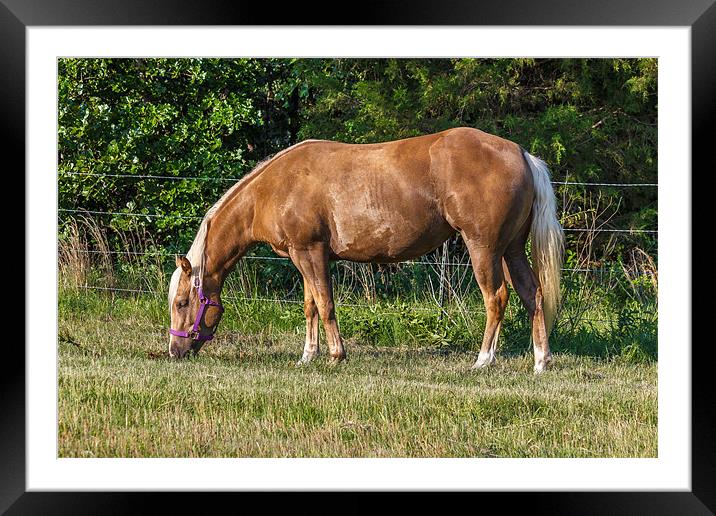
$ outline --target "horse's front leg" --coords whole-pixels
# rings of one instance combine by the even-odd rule
[[[303,249],[291,249],[290,254],[292,260],[304,277],[305,281],[309,286],[320,317],[323,323],[332,362],[340,362],[346,358],[346,354],[342,339],[340,335],[336,317],[328,259],[328,249],[325,243],[315,243]]]
[[[304,276],[304,311],[306,319],[306,337],[303,355],[296,365],[301,365],[309,362],[319,355],[319,326],[318,311],[310,286]]]

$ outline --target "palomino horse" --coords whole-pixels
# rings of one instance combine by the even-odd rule
[[[386,263],[413,259],[437,248],[459,230],[469,251],[476,279],[484,298],[487,318],[481,350],[473,368],[486,367],[494,362],[497,340],[508,299],[507,280],[516,291],[530,316],[536,373],[543,371],[551,360],[548,337],[560,301],[559,286],[563,249],[563,231],[556,217],[554,194],[546,165],[513,142],[470,128],[456,128],[434,134],[377,144],[349,144],[311,139],[285,149],[262,163],[227,191],[207,213],[186,257],[177,257],[169,289],[171,320],[169,351],[171,357],[181,357],[212,339],[223,310],[219,298],[225,278],[252,245],[266,241],[279,256],[289,257],[303,276],[306,340],[300,364],[313,360],[319,353],[318,314],[324,325],[331,361],[342,361],[346,354],[337,323],[328,261],[333,260]],[[531,235],[534,272],[525,253],[525,244]]]

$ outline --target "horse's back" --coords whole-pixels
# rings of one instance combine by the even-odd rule
[[[474,129],[459,128],[428,135],[377,144],[348,144],[323,140],[307,142],[282,156],[262,173],[257,189],[263,213],[261,225],[266,233],[272,233],[273,245],[280,249],[317,241],[329,241],[332,256],[357,261],[388,261],[409,259],[430,251],[471,220],[488,220],[499,217],[508,196],[515,193],[524,178],[520,148],[516,144]]]

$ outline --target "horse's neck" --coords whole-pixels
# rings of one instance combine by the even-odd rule
[[[206,238],[205,251],[206,258],[204,274],[206,278],[217,282],[219,290],[226,276],[232,270],[236,263],[248,250],[254,243],[252,232],[254,205],[253,196],[248,192],[239,194],[228,202],[225,206],[221,206],[211,218]]]

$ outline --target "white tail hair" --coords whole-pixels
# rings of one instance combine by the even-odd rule
[[[546,163],[523,149],[523,154],[533,176],[535,188],[535,197],[532,210],[531,243],[532,265],[541,286],[543,297],[543,311],[548,336],[554,324],[561,299],[560,280],[564,251],[564,233],[556,215],[556,200],[550,180],[550,173]]]

